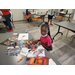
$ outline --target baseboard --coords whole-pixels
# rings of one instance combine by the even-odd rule
[[[17,21],[13,21],[13,22],[17,22],[20,21],[18,22],[22,21],[26,21],[24,20],[18,20]]]

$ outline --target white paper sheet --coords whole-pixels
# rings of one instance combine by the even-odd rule
[[[27,48],[22,48],[21,52],[20,53],[21,55],[26,56],[27,56],[29,49]]]
[[[49,65],[56,65],[56,63],[51,59],[49,59]]]
[[[13,35],[18,35],[18,33],[13,33]]]
[[[20,33],[18,37],[18,40],[28,40],[29,35],[27,34],[29,33]]]

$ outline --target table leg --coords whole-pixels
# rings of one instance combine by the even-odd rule
[[[3,29],[1,28],[0,28],[1,31]]]
[[[60,27],[59,25],[58,31],[53,38],[54,41],[54,37],[59,33],[61,33],[62,36],[63,34],[64,33],[60,32]]]
[[[45,22],[41,22],[38,26],[38,27],[43,23]]]
[[[70,36],[73,37],[72,41],[72,43],[75,38],[75,35]]]
[[[70,13],[67,21],[71,22],[70,21],[70,15],[71,15]]]

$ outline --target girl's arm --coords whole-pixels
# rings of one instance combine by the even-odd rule
[[[32,43],[36,43],[41,40],[40,39],[32,41]]]
[[[40,40],[39,43],[40,44],[46,49],[51,51],[52,50],[52,46],[47,46],[42,43],[41,42]]]

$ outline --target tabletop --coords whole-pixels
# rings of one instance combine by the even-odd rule
[[[18,54],[18,56],[12,56],[6,55],[7,50],[7,46],[1,45],[0,46],[0,65],[25,65],[26,61],[27,56],[26,58],[26,56],[21,56],[23,55]],[[18,36],[13,36],[13,32],[10,33],[6,32],[8,33],[4,33],[0,34],[0,42],[5,40],[5,39],[13,37],[17,37]],[[45,56],[54,60],[54,61],[57,65],[61,65],[60,64],[50,53],[45,50]],[[29,40],[34,39],[32,36],[32,34],[31,36],[29,32]],[[23,57],[24,57],[22,61],[18,63],[17,62],[18,60],[22,58]],[[24,31],[19,31],[16,33],[24,33],[26,31],[22,30]]]
[[[0,22],[5,21],[6,21],[4,17],[3,16],[0,20]]]
[[[54,23],[54,24],[67,29],[75,31],[75,23],[72,23],[67,21],[63,21],[63,22]]]

